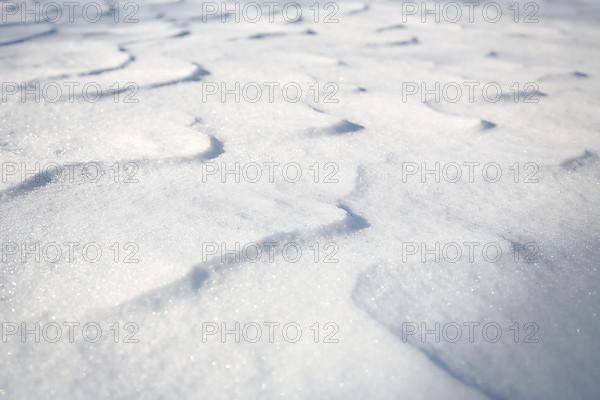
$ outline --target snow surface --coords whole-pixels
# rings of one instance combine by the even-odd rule
[[[402,25],[399,1],[341,2],[336,24],[260,20],[257,24],[202,20],[200,1],[179,2],[140,2],[139,24],[96,23],[21,24],[14,20],[0,26],[0,72],[3,82],[98,82],[105,89],[115,82],[136,82],[140,87],[137,105],[111,101],[40,103],[11,100],[0,105],[0,161],[22,163],[137,162],[140,167],[136,184],[68,182],[30,183],[10,179],[0,183],[0,242],[57,242],[138,243],[140,264],[121,264],[104,257],[100,262],[20,263],[13,261],[0,264],[0,321],[84,321],[138,323],[138,343],[88,342],[24,343],[14,339],[0,344],[0,399],[272,399],[485,399],[594,399],[600,396],[599,239],[600,67],[598,1],[540,1],[539,23],[422,23],[412,18]],[[505,89],[514,82],[538,82],[544,95],[538,104],[515,103],[510,100],[425,104],[417,100],[402,103],[401,87],[403,81],[499,82]],[[217,82],[298,82],[305,88],[316,82],[337,82],[339,103],[239,102],[201,101],[201,79]],[[339,264],[316,263],[309,257],[292,264],[282,258],[254,263],[215,259],[202,263],[200,242],[262,242],[268,239],[339,244]],[[538,183],[435,182],[401,181],[402,162],[497,162],[506,169],[515,162],[539,164]],[[338,184],[313,183],[307,176],[300,183],[200,181],[204,162],[299,162],[306,168],[315,163],[338,162]],[[407,242],[499,242],[507,255],[514,243],[537,242],[542,250],[537,265],[505,259],[498,263],[402,261],[400,243]],[[243,343],[200,340],[204,322],[298,322],[305,330],[301,342]],[[402,322],[498,322],[508,337],[497,343],[401,340]],[[316,322],[337,322],[339,343],[313,343],[307,327]],[[539,324],[538,344],[511,342],[508,326],[531,321]]]

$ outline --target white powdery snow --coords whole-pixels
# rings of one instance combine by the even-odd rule
[[[402,23],[402,2],[384,0],[368,2],[341,1],[335,15],[339,23],[314,23],[308,1],[303,1],[304,20],[291,24],[276,14],[275,21],[239,22],[214,16],[203,22],[201,1],[139,2],[138,23],[89,22],[22,24],[12,15],[0,27],[0,73],[4,82],[97,84],[108,95],[94,104],[81,99],[22,103],[18,94],[0,103],[0,161],[4,167],[72,163],[75,177],[49,180],[42,176],[9,174],[0,180],[0,245],[61,242],[98,243],[106,253],[96,264],[79,257],[55,263],[10,257],[0,262],[0,321],[22,323],[98,322],[106,338],[95,344],[81,339],[36,343],[5,332],[0,347],[0,398],[123,399],[317,399],[531,399],[598,398],[599,324],[600,194],[600,95],[599,6],[593,1],[539,1],[538,24],[513,23],[510,15],[499,22],[421,23],[418,14]],[[403,103],[403,82],[497,82],[507,95],[496,101],[421,102],[417,94]],[[497,162],[504,173],[502,181],[421,182],[419,174],[403,182],[403,163]],[[203,100],[204,83],[297,82],[305,94],[299,102],[286,102],[278,91],[274,101]],[[428,243],[498,243],[505,257],[492,264],[478,254],[474,262],[421,262],[419,255],[403,259],[403,242]],[[257,262],[204,256],[202,243],[262,243],[268,241],[300,243],[306,255],[294,264],[280,255]],[[206,323],[296,323],[304,330],[300,341],[291,344],[280,334],[254,342],[202,338]],[[262,179],[257,182],[205,179],[208,167],[256,162],[299,163],[304,174],[298,182]],[[407,323],[463,325],[463,338],[456,343],[406,333]],[[468,341],[463,323],[498,324],[504,332],[499,342]],[[108,172],[117,163],[121,181],[86,182],[79,173],[88,162]],[[540,88],[539,103],[513,101],[513,83],[535,82]],[[139,263],[114,263],[111,244],[134,243]],[[336,344],[313,341],[313,323],[337,323]],[[311,166],[335,162],[337,183],[314,182]],[[336,102],[315,101],[311,87],[315,82],[337,84]],[[137,103],[114,101],[111,86],[135,82]],[[138,343],[123,343],[125,323],[136,323]],[[539,245],[537,264],[525,263],[527,242]],[[523,183],[526,162],[537,164],[536,183]],[[337,263],[323,263],[325,243],[335,243]],[[537,343],[522,343],[531,330],[523,327],[535,321]],[[124,165],[134,168],[135,183],[123,183]],[[120,343],[114,343],[111,324],[121,325]],[[310,246],[321,244],[321,259],[315,263]],[[515,183],[510,167],[519,162],[520,182]],[[519,343],[515,343],[511,326],[520,323]]]

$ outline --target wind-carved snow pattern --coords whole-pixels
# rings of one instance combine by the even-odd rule
[[[11,46],[24,43],[56,34],[59,31],[55,28],[52,28],[38,33],[34,33],[30,35],[23,37],[19,37],[11,40],[5,41],[0,42],[0,47]]]
[[[316,23],[313,2],[304,1],[302,18],[284,20],[282,3],[256,23],[237,21],[230,8],[203,15],[200,1],[139,2],[136,24],[113,23],[114,13],[107,7],[108,20],[90,24],[78,17],[74,23],[20,23],[11,16],[0,27],[0,71],[4,81],[23,83],[30,89],[53,82],[99,83],[104,92],[99,102],[89,103],[80,95],[54,103],[21,101],[19,95],[8,96],[0,108],[0,162],[27,168],[27,174],[3,176],[0,185],[0,243],[69,242],[137,245],[139,263],[115,263],[111,254],[95,263],[9,259],[0,263],[0,320],[31,324],[69,321],[137,324],[139,343],[88,342],[24,343],[17,339],[0,344],[0,398],[129,399],[212,398],[291,399],[536,399],[597,398],[600,388],[596,377],[600,360],[598,300],[600,140],[598,133],[598,6],[590,2],[540,1],[537,23],[514,23],[509,2],[501,2],[508,16],[499,22],[422,23],[420,13],[403,18],[402,2],[347,0],[321,10]],[[290,344],[278,336],[273,342],[203,340],[203,323],[261,323],[300,324],[304,340]],[[499,262],[405,258],[403,244],[497,243],[504,256]],[[498,323],[504,332],[498,343],[461,341],[457,343],[405,334],[406,323],[434,324]],[[205,95],[206,84],[298,83],[304,92],[300,101],[286,101],[281,94],[254,102]],[[403,93],[403,85],[425,83],[430,90],[437,83],[497,83],[503,91],[496,101],[468,98],[466,85],[459,101]],[[302,165],[302,176],[297,182],[241,179],[206,174],[209,168],[232,171],[236,166],[267,162]],[[500,182],[469,181],[465,168],[458,182],[434,181],[419,172],[435,170],[434,163],[497,163],[503,169]],[[90,162],[109,172],[116,165],[135,166],[135,183],[83,180],[82,169]],[[307,253],[294,263],[277,253],[273,260],[253,258],[293,241]],[[538,343],[514,343],[510,326],[536,323]],[[337,323],[337,343],[314,343],[310,326]],[[312,248],[335,244],[337,263],[314,262]],[[34,164],[69,163],[75,171],[71,181],[63,171],[36,172]],[[230,252],[206,257],[203,243],[223,244]],[[250,253],[230,248],[235,244],[257,243]],[[406,176],[406,164],[420,168],[418,174]],[[335,83],[335,94],[322,86]]]

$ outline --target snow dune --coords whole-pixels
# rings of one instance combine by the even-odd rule
[[[12,14],[0,25],[0,71],[2,82],[98,85],[104,96],[91,104],[78,95],[53,102],[20,101],[19,93],[0,102],[0,157],[3,167],[73,163],[73,180],[64,169],[54,174],[6,174],[0,182],[0,241],[6,256],[6,243],[98,243],[106,255],[93,264],[80,257],[55,263],[10,257],[0,263],[0,321],[19,323],[97,322],[110,337],[95,344],[82,339],[22,343],[18,334],[0,342],[0,399],[54,398],[73,399],[270,399],[274,398],[389,399],[595,399],[600,392],[597,376],[600,359],[598,305],[600,242],[600,176],[598,6],[594,1],[539,1],[538,23],[514,23],[511,14],[497,22],[422,23],[418,14],[403,21],[401,1],[337,1],[336,23],[315,22],[307,1],[302,20],[287,23],[278,12],[253,24],[215,13],[203,15],[201,1],[138,1],[137,23],[88,22],[78,16],[74,21],[22,23]],[[419,94],[402,101],[406,82],[495,82],[504,90],[500,100],[421,101]],[[205,98],[208,83],[297,82],[305,95],[297,102],[288,102],[278,90],[273,101],[220,101],[218,95]],[[296,323],[303,329],[300,341],[291,344],[278,329],[273,341],[221,341],[218,335],[202,340],[207,324]],[[420,254],[405,257],[406,243],[496,243],[504,255],[498,263],[485,260],[478,247],[474,261],[421,260]],[[473,182],[421,181],[421,175],[402,176],[408,166],[497,162],[504,175],[496,184],[483,180],[478,169]],[[273,180],[220,182],[207,168],[264,162],[298,163],[304,175],[292,184],[277,171]],[[250,261],[239,254],[205,257],[203,243],[259,243],[264,255],[270,242],[298,243],[306,253],[298,262],[290,262],[277,251],[273,260]],[[407,333],[408,328],[436,325],[461,325],[463,337],[455,343]],[[87,182],[80,173],[90,162],[109,172],[117,164],[122,178]],[[138,343],[113,343],[113,323],[136,323]],[[136,263],[113,262],[112,244],[135,246]],[[312,340],[316,321],[325,337],[328,321],[338,327],[334,343]],[[502,327],[502,338],[494,343],[482,339],[481,326],[492,323]],[[337,263],[323,263],[325,243],[335,244]],[[324,183],[326,163],[335,163],[335,182]],[[527,103],[529,82],[538,85],[537,103]],[[465,323],[478,323],[474,342],[467,340]],[[526,263],[531,242],[537,245],[536,263]],[[335,83],[335,103],[322,100],[331,93],[323,84]],[[317,263],[310,248],[317,242],[323,252]],[[525,165],[535,166],[535,182],[524,183],[530,171]],[[319,162],[320,180],[313,180],[314,164]],[[318,102],[310,86],[320,83]],[[515,344],[514,323],[521,335]],[[112,89],[119,82],[117,103]]]

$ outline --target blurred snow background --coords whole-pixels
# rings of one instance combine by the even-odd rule
[[[13,177],[0,183],[0,242],[137,242],[140,264],[115,264],[109,257],[97,263],[0,263],[0,321],[73,321],[136,322],[140,328],[137,344],[91,343],[0,343],[0,398],[125,399],[257,398],[406,399],[596,399],[600,394],[599,296],[600,108],[598,1],[539,1],[538,23],[522,24],[505,17],[498,23],[421,23],[416,15],[402,24],[401,1],[340,1],[335,24],[315,23],[310,17],[291,24],[279,17],[254,23],[203,19],[201,1],[139,2],[138,23],[21,23],[10,16],[0,27],[0,73],[3,82],[94,82],[107,89],[115,82],[136,82],[139,102],[21,102],[16,95],[0,105],[0,159],[3,163],[134,162],[139,165],[136,185],[61,181],[32,186]],[[280,258],[271,263],[202,262],[201,242],[247,243],[289,238],[307,243],[335,241],[339,246],[339,264],[316,263],[309,257],[292,264]],[[338,343],[284,342],[237,343],[201,340],[202,321],[293,321],[305,328],[317,321],[339,324]],[[538,184],[421,182],[417,179],[402,182],[402,162],[498,162],[506,170],[516,162],[539,164]],[[534,105],[510,100],[425,104],[417,99],[402,103],[402,82],[498,82],[505,89],[515,82],[537,82],[544,96]],[[338,183],[263,181],[259,183],[200,181],[203,161],[225,162],[338,163]],[[336,82],[339,102],[237,102],[202,101],[202,79],[217,82],[299,82],[305,89],[315,82]],[[498,262],[421,263],[416,257],[403,263],[400,243],[411,242],[499,242],[507,255],[513,243],[537,242],[541,249],[538,264],[515,262],[510,257]],[[404,322],[497,322],[504,328],[534,320],[539,326],[538,343],[439,342],[401,339]],[[364,127],[348,134],[335,134],[347,122]]]

